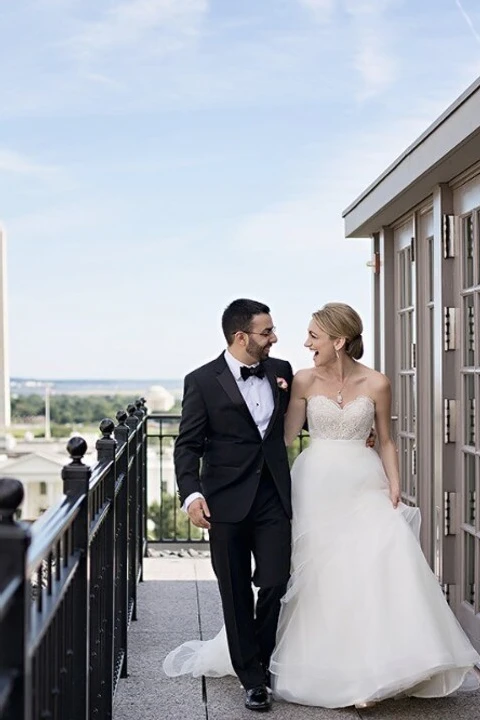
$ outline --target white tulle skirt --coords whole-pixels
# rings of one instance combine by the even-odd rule
[[[476,684],[471,668],[480,659],[451,611],[418,543],[420,519],[418,510],[401,504],[395,511],[389,499],[387,482],[379,456],[362,441],[335,441],[313,440],[309,448],[298,457],[292,469],[293,524],[292,574],[281,608],[276,645],[270,665],[274,695],[279,699],[306,705],[335,708],[402,695],[437,697],[448,695],[466,683],[467,676]],[[190,641],[172,651],[163,662],[166,675],[222,676],[234,673],[229,656],[224,628],[210,641]]]
[[[400,505],[395,511],[388,496],[388,484],[379,455],[362,442],[314,440],[308,449],[299,456],[292,469],[294,519],[292,530],[292,574],[282,605],[275,648],[271,662],[274,694],[278,697],[301,704],[334,708],[405,694],[420,697],[437,697],[450,694],[462,685],[467,674],[480,659],[451,611],[418,543],[420,520],[419,510]]]

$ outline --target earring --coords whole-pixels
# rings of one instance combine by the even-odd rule
[[[337,349],[335,349],[335,352],[337,360],[339,360],[339,353]]]

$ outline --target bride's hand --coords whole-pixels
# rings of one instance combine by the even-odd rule
[[[401,494],[400,489],[398,485],[391,485],[390,488],[390,497],[392,504],[395,509],[397,508],[399,503],[401,500]]]

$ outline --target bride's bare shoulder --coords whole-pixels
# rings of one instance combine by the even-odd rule
[[[313,369],[308,368],[298,370],[295,374],[293,382],[294,386],[299,393],[300,394],[304,394],[311,385],[314,378],[314,374]]]
[[[295,373],[294,378],[298,383],[311,382],[313,381],[314,374],[314,370],[311,368],[303,368],[305,369],[300,369]]]
[[[367,384],[372,394],[381,394],[389,391],[391,386],[390,381],[386,375],[374,369],[362,364],[361,366],[365,381]]]

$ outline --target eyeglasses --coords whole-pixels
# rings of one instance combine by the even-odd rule
[[[265,330],[261,332],[244,331],[246,335],[247,334],[256,334],[266,338],[271,336],[275,334],[276,332],[276,328],[275,326],[273,327]]]

